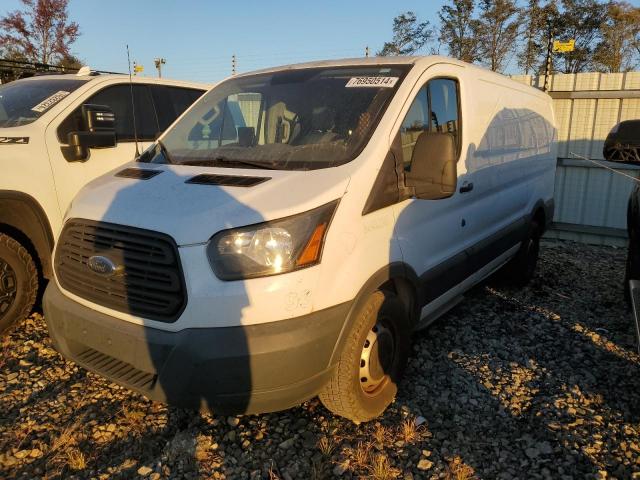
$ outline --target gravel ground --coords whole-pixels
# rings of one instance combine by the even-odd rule
[[[224,478],[228,479],[415,478],[640,478],[640,357],[636,354],[631,316],[623,303],[621,287],[625,254],[624,250],[567,243],[544,244],[538,275],[527,289],[515,289],[494,280],[471,291],[464,302],[415,338],[414,353],[396,401],[379,420],[358,426],[332,415],[315,399],[283,413],[238,417],[206,416],[153,403],[67,362],[52,349],[41,314],[34,314],[3,340],[0,363],[0,478]]]

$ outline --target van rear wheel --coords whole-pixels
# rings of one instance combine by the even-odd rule
[[[542,235],[542,231],[540,225],[535,220],[531,222],[527,237],[523,241],[521,246],[515,257],[506,265],[505,272],[507,279],[519,286],[523,286],[529,283],[533,278],[539,257],[540,243],[540,239]]]
[[[18,242],[8,235],[0,234],[0,333],[4,332],[13,324],[29,315],[34,305],[38,291],[38,272],[34,260],[27,250]]]
[[[410,344],[410,326],[404,306],[398,297],[390,292],[376,291],[369,298],[358,314],[352,327],[332,378],[319,395],[321,402],[333,413],[347,418],[357,423],[368,421],[379,416],[393,400],[397,392],[397,386],[406,366]]]

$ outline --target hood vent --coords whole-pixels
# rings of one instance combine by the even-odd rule
[[[115,174],[116,177],[128,178],[142,180],[147,180],[163,172],[160,170],[142,169],[136,168],[127,168],[122,170]]]
[[[267,181],[271,179],[270,177],[235,176],[228,175],[206,174],[200,174],[187,180],[185,183],[193,184],[225,186],[244,187],[251,187]]]

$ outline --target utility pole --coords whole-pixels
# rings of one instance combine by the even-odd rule
[[[236,56],[234,53],[232,56],[231,67],[232,75],[236,75]]]
[[[367,57],[367,59],[370,55],[369,47],[367,45],[365,48],[365,57]]]
[[[548,42],[546,59],[545,66],[545,75],[544,80],[543,91],[546,92],[549,90],[549,84],[550,76],[552,72],[552,66],[553,58],[552,60],[553,50],[553,42],[555,31],[554,25],[552,20],[550,18],[548,25]]]
[[[162,74],[161,69],[162,71],[162,65],[166,64],[166,60],[163,58],[155,58],[154,60],[155,66],[158,71],[158,77],[161,78],[162,78]]]

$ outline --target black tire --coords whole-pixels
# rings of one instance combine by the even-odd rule
[[[4,332],[16,322],[25,318],[30,314],[35,302],[39,286],[38,272],[34,260],[27,250],[18,242],[8,235],[0,234],[0,333]]]
[[[507,265],[504,271],[506,279],[517,286],[524,286],[530,282],[534,276],[539,256],[540,244],[540,240],[542,233],[541,228],[537,221],[532,221],[527,236],[516,255]]]
[[[640,255],[638,251],[638,246],[632,237],[629,242],[624,281],[624,296],[629,306],[631,301],[629,287],[629,281],[633,279],[637,280],[640,279]]]
[[[395,294],[376,290],[369,298],[363,307],[358,313],[348,336],[333,376],[320,393],[319,398],[327,409],[336,414],[358,423],[371,420],[382,414],[395,397],[398,383],[405,369],[410,347],[410,322],[403,304]],[[369,372],[370,377],[363,381],[363,372]],[[369,360],[368,365],[364,358]]]

